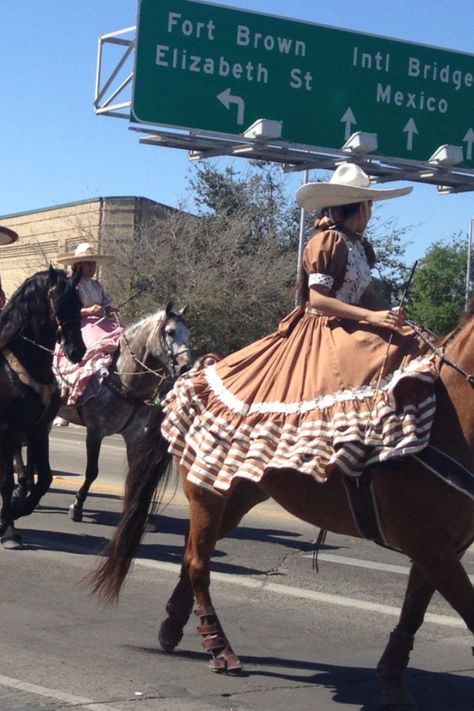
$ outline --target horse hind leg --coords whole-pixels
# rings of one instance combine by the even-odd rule
[[[203,638],[203,647],[211,656],[209,667],[216,672],[240,673],[242,667],[240,661],[233,651],[215,611],[209,591],[210,583],[210,560],[218,537],[226,501],[225,497],[184,481],[185,492],[189,501],[190,521],[190,528],[183,560],[183,564],[190,582],[196,603],[195,615],[201,618],[197,630]]]
[[[167,603],[166,608],[167,616],[160,626],[158,637],[161,647],[168,653],[172,653],[183,637],[183,630],[191,614],[194,602],[194,593],[186,570],[183,563],[178,583]],[[227,536],[238,526],[244,515],[255,506],[269,497],[255,484],[242,479],[237,484],[226,501],[218,536],[218,540]],[[185,538],[185,548],[187,544],[188,532]]]
[[[68,514],[70,519],[75,522],[81,522],[83,519],[83,507],[91,486],[98,476],[99,472],[99,458],[102,439],[91,428],[87,428],[86,441],[86,451],[87,461],[84,482],[77,493],[73,502],[69,507]]]

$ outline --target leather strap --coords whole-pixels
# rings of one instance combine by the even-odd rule
[[[352,513],[354,521],[362,537],[375,542],[380,545],[396,550],[387,544],[380,522],[376,501],[373,492],[372,484],[373,478],[372,473],[369,466],[358,478],[351,477],[344,475],[343,480],[348,500]]]
[[[1,350],[1,353],[11,368],[15,373],[23,384],[31,388],[40,396],[42,404],[46,407],[50,405],[53,393],[57,386],[55,382],[47,384],[39,383],[33,379],[16,356],[6,347]]]

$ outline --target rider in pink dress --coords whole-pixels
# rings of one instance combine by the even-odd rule
[[[81,268],[82,275],[77,290],[83,304],[81,311],[82,327],[82,336],[87,349],[84,359],[77,365],[71,364],[58,348],[56,353],[55,364],[64,397],[67,397],[66,405],[73,405],[79,404],[96,395],[112,361],[113,356],[117,349],[123,330],[118,324],[109,294],[98,280],[94,278],[97,266],[112,262],[114,257],[97,253],[89,243],[80,243],[73,254],[60,255],[57,261],[61,264],[72,266],[73,272]]]

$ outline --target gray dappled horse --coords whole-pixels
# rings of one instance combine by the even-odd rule
[[[92,484],[99,474],[99,457],[102,440],[107,436],[120,433],[125,441],[127,457],[144,432],[153,408],[168,391],[178,375],[190,366],[191,358],[188,346],[189,332],[184,320],[187,306],[176,312],[170,302],[166,307],[142,319],[125,330],[120,342],[118,353],[109,369],[109,375],[104,379],[98,395],[77,406],[62,406],[58,415],[71,423],[87,427],[86,444],[87,461],[84,481],[69,509],[70,519],[78,522],[82,520],[83,506]],[[21,497],[28,488],[30,476],[26,471],[20,475],[16,495]]]

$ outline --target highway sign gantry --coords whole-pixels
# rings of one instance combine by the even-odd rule
[[[140,0],[131,121],[225,134],[241,134],[257,119],[263,118],[282,122],[282,140],[291,144],[340,148],[353,132],[360,131],[378,134],[378,154],[403,159],[427,161],[440,145],[462,146],[465,167],[474,167],[474,55],[370,35],[190,0]]]

